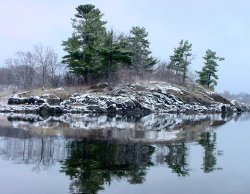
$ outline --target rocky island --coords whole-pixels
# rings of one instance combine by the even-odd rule
[[[115,86],[110,87],[107,83],[100,83],[74,94],[70,95],[64,99],[57,96],[52,92],[37,96],[29,92],[18,93],[9,98],[7,104],[2,104],[0,108],[0,112],[7,113],[13,113],[36,114],[43,116],[55,116],[69,113],[74,114],[83,114],[87,113],[96,114],[121,115],[138,115],[142,116],[154,113],[171,113],[176,114],[183,113],[188,114],[211,113],[245,112],[250,110],[250,106],[235,101],[231,101],[215,93],[200,87],[183,87],[175,85],[167,84],[163,82],[140,82],[142,83],[128,84],[118,84]],[[63,91],[64,89],[60,88],[59,90]]]

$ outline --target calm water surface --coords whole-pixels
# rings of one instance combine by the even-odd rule
[[[45,118],[32,115],[13,115],[0,115],[0,193],[13,194],[35,194],[93,193],[128,194],[126,193],[147,194],[197,194],[224,194],[246,194],[250,193],[250,170],[248,166],[250,157],[250,114],[223,116],[225,115],[178,115],[151,115],[140,118],[133,118],[81,115]]]

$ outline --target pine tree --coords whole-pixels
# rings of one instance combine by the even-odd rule
[[[105,35],[103,40],[103,44],[100,48],[100,53],[102,57],[102,64],[103,71],[107,80],[110,82],[110,74],[116,70],[122,62],[123,63],[130,64],[131,62],[131,57],[132,53],[131,52],[128,48],[127,42],[124,42],[122,38],[118,37],[114,34],[113,30],[109,30]]]
[[[191,64],[192,56],[191,49],[192,51],[192,44],[187,41],[181,40],[178,47],[174,49],[174,54],[170,56],[170,63],[169,68],[175,71],[176,75],[182,77],[182,83],[184,84],[186,79],[188,70],[188,66]]]
[[[102,41],[102,38],[106,31],[105,26],[106,22],[102,21],[102,14],[99,9],[95,8],[95,6],[90,4],[81,5],[76,8],[77,12],[74,19],[72,19],[73,23],[72,24],[74,31],[73,36],[68,39],[68,40],[63,42],[64,49],[68,54],[63,57],[63,62],[67,64],[71,70],[75,74],[83,76],[86,83],[90,74],[94,77],[96,76],[95,71],[92,70],[97,68],[94,66],[101,66],[101,59],[98,52],[99,47]]]
[[[148,34],[145,29],[144,27],[140,27],[136,26],[137,27],[132,27],[132,29],[130,31],[130,46],[133,54],[132,59],[132,66],[138,74],[139,71],[144,70],[151,70],[149,69],[159,61],[155,58],[151,56],[151,52],[152,53],[149,48],[150,47],[150,43],[147,38],[148,38]]]
[[[217,61],[221,61],[225,60],[224,58],[216,56],[216,52],[210,51],[212,50],[207,50],[205,56],[203,57],[204,61],[204,65],[201,71],[198,71],[199,78],[197,81],[197,83],[213,90],[214,88],[217,84],[218,77],[216,73],[218,71],[217,66],[218,68],[218,64]]]
[[[76,35],[77,34],[72,34],[72,37],[68,38],[68,40],[67,41],[63,41],[62,45],[64,46],[64,50],[67,54],[64,56],[63,57],[62,63],[67,64],[70,70],[70,72],[74,73],[78,75],[83,75],[85,70],[84,66],[81,64],[83,64],[82,60],[83,60],[82,54],[83,54],[81,50],[80,43]]]

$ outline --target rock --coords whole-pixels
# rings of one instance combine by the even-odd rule
[[[92,111],[90,112],[103,113],[107,113],[108,111],[104,108],[97,105],[90,105],[85,107],[87,108],[85,109]]]
[[[223,105],[221,107],[221,112],[224,113],[226,112],[226,107],[227,106]]]
[[[60,98],[52,94],[45,94],[41,96],[41,98],[46,100],[49,105],[59,105],[62,101]]]
[[[34,105],[37,104],[39,105],[44,103],[46,102],[42,99],[35,97],[31,97],[27,98],[9,98],[8,100],[8,104],[11,105],[23,105],[27,104],[32,105],[30,104]]]
[[[57,115],[63,114],[63,109],[60,107],[58,106],[54,106],[56,107],[52,107],[53,112],[56,116]]]
[[[135,108],[135,104],[131,99],[124,102],[125,107],[131,109]]]
[[[36,104],[40,105],[46,102],[45,101],[45,100],[37,98],[38,97],[31,97],[27,99],[26,100],[27,104],[31,104],[35,105]]]
[[[234,111],[233,107],[229,106],[231,105],[225,104],[221,106],[221,112],[224,113],[230,113],[234,112]]]
[[[108,113],[116,113],[116,105],[114,104],[112,104],[109,106],[108,107],[107,109]]]
[[[84,92],[85,93],[73,95],[68,99],[62,102],[60,98],[54,95],[48,94],[38,97],[20,98],[16,96],[9,99],[8,103],[10,106],[0,109],[1,112],[36,111],[40,114],[46,114],[51,115],[63,112],[84,113],[105,113],[121,115],[145,115],[153,112],[158,113],[176,113],[178,114],[183,113],[187,114],[200,113],[226,113],[250,111],[250,107],[236,101],[231,102],[217,94],[208,91],[204,89],[200,89],[196,91],[178,86],[172,86],[168,84],[155,82],[153,83],[148,82],[145,84],[141,83],[133,85],[118,85],[113,87],[112,91],[108,90],[96,90],[98,89],[107,87],[106,83],[98,84],[92,87],[92,89]],[[40,105],[46,102],[45,105],[39,107],[36,105]],[[55,109],[55,105],[61,105]]]
[[[117,96],[117,97],[122,95],[123,94],[127,93],[123,90],[119,89],[114,89],[111,94],[111,96]]]
[[[117,103],[116,106],[118,109],[124,109],[124,105],[121,103]]]
[[[41,106],[40,105],[38,112],[39,114],[44,116],[45,115],[53,116],[55,115],[59,115],[63,114],[63,109],[61,107],[57,106],[50,106],[49,104],[45,103]]]
[[[237,112],[242,112],[249,111],[250,110],[249,106],[244,104],[244,103],[237,102],[236,100],[232,100],[231,103],[232,106],[236,108]]]
[[[18,98],[9,98],[8,100],[8,104],[11,105],[16,105],[20,104],[20,102]]]
[[[140,102],[138,100],[134,99],[133,98],[133,102],[137,108],[142,108],[142,106]]]
[[[49,115],[50,112],[51,114],[51,106],[49,106],[49,105],[45,103],[44,105],[43,103],[43,105],[39,107],[39,114],[44,115]]]

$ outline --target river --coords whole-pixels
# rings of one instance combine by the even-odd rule
[[[224,194],[247,194],[250,190],[250,168],[246,166],[249,162],[250,156],[249,140],[250,134],[250,114],[232,115],[171,115],[167,114],[151,115],[144,117],[114,117],[91,115],[66,115],[59,117],[42,118],[38,116],[28,115],[9,114],[0,116],[0,193],[13,194],[45,194],[84,193],[93,194],[98,193],[121,194],[133,193],[138,194],[197,194]]]

